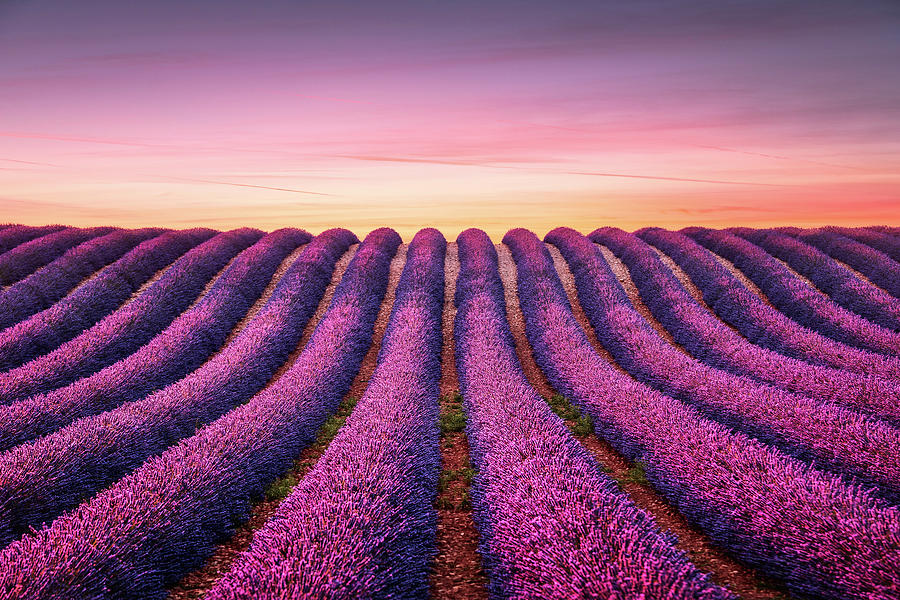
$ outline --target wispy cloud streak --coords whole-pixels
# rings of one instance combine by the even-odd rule
[[[871,170],[862,167],[832,163],[793,157],[779,155],[768,153],[755,152],[709,145],[692,144],[692,146],[699,148],[711,149],[720,151],[774,159],[790,161],[829,167],[862,171],[866,171]]]
[[[248,188],[262,189],[300,194],[322,196],[335,196],[335,194],[288,188],[267,186],[251,184],[222,181],[189,178],[177,177],[168,177],[164,179],[184,182],[197,183],[220,185]]]
[[[618,178],[655,180],[664,181],[683,182],[745,186],[782,187],[790,187],[784,184],[723,180],[695,178],[687,178],[633,174],[613,173],[582,171],[565,171],[566,174]]]
[[[0,161],[21,164],[39,166],[45,166],[58,167],[62,165],[44,162],[29,161],[14,159],[4,158],[0,158]]]

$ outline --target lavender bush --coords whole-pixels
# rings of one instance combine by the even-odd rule
[[[812,468],[764,444],[703,417],[697,410],[623,375],[595,353],[572,312],[561,284],[552,267],[519,270],[518,286],[528,337],[537,360],[552,385],[593,418],[596,431],[627,457],[644,463],[648,480],[691,521],[722,546],[772,576],[782,578],[797,596],[813,598],[863,598],[888,597],[900,591],[900,512],[836,477]],[[505,236],[519,265],[547,251],[531,232],[515,229]]]
[[[800,280],[787,268],[758,246],[729,232],[694,227],[681,230],[704,246],[729,260],[760,288],[777,308],[796,321],[838,341],[860,348],[896,357],[900,352],[900,334],[877,325],[837,305],[825,296]]]
[[[311,238],[307,232],[294,229],[282,229],[267,235],[240,255],[226,270],[200,302],[178,317],[171,325],[132,355],[70,385],[5,406],[0,407],[0,448],[5,449],[32,438],[52,432],[80,417],[101,413],[126,402],[138,399],[179,379],[199,366],[224,343],[233,328],[243,317],[269,283],[274,272],[287,255]]]
[[[0,372],[9,370],[53,350],[94,324],[120,306],[157,272],[170,264],[196,245],[210,239],[216,232],[208,229],[193,229],[166,233],[142,243],[55,304],[0,332]]]
[[[218,235],[189,251],[138,297],[71,340],[62,344],[51,352],[0,375],[0,404],[9,404],[52,389],[61,387],[87,376],[135,352],[165,328],[197,298],[211,278],[236,255],[261,238],[263,233],[256,230],[236,230]]]
[[[164,230],[147,228],[134,230],[116,230],[104,235],[93,238],[69,250],[55,260],[0,293],[0,329],[8,327],[54,304],[87,277],[120,257],[143,241],[162,234]]]
[[[812,364],[824,365],[896,381],[900,379],[900,359],[853,347],[834,340],[799,324],[768,304],[744,286],[737,277],[716,260],[713,253],[681,233],[646,227],[634,234],[664,252],[685,272],[701,292],[706,303],[724,322],[730,325],[750,341],[758,345]]]
[[[32,527],[46,522],[139,466],[148,458],[163,451],[180,439],[193,435],[198,427],[212,421],[258,392],[275,373],[298,343],[307,322],[314,312],[330,280],[336,261],[357,238],[349,231],[337,229],[324,232],[309,243],[283,276],[277,289],[240,334],[217,355],[191,374],[140,401],[135,401],[96,416],[83,418],[55,433],[0,455],[0,546],[10,542]],[[41,489],[41,495],[34,495],[35,488]]]
[[[732,228],[731,232],[761,247],[774,256],[784,261],[794,270],[808,279],[820,290],[826,294],[837,304],[881,326],[895,331],[900,330],[900,304],[893,296],[869,282],[859,278],[828,255],[806,241],[812,242],[814,238],[808,236],[821,236],[827,239],[831,236],[826,233],[800,234],[800,240],[779,230]],[[869,252],[876,252],[866,247]]]
[[[90,239],[108,234],[116,229],[111,227],[85,228],[65,228],[58,231],[41,236],[24,243],[0,255],[0,286],[8,286],[21,280],[54,260],[68,250]]]
[[[438,418],[442,310],[444,290],[445,239],[437,230],[426,229],[419,232],[410,244],[376,367],[365,392],[345,424],[310,472],[300,481],[269,522],[254,535],[253,542],[207,596],[211,600],[237,599],[324,598],[422,598],[428,595],[428,570],[435,551],[437,516],[433,505],[440,465]]]
[[[0,598],[72,600],[103,597],[146,599],[166,598],[166,588],[212,553],[215,543],[229,535],[235,525],[248,517],[251,499],[288,468],[302,448],[313,441],[317,431],[345,394],[371,341],[373,327],[386,287],[390,261],[401,241],[393,230],[380,229],[370,233],[355,255],[327,310],[297,362],[274,383],[250,400],[173,447],[39,532],[29,534],[0,551]]]
[[[481,537],[479,548],[488,576],[491,598],[693,598],[716,599],[733,598],[729,592],[713,584],[675,547],[672,535],[663,533],[649,515],[636,507],[570,432],[565,424],[530,386],[520,366],[506,318],[506,306],[494,247],[482,231],[470,229],[458,236],[461,269],[457,284],[455,334],[457,363],[467,416],[467,435],[476,471],[472,491],[475,518]]]

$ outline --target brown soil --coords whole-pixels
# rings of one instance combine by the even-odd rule
[[[288,269],[294,264],[306,246],[302,244],[286,256],[275,271],[269,283],[260,296],[254,303],[242,319],[235,326],[223,345],[223,348],[235,338],[250,322],[270,298],[275,288]]]
[[[188,574],[170,590],[169,600],[188,600],[202,598],[229,569],[239,554],[249,548],[254,532],[265,524],[276,512],[281,499],[267,499],[263,498],[252,507],[250,519],[237,528],[231,539],[221,544],[202,567]],[[349,392],[342,401],[342,407],[350,404],[350,398],[357,398],[364,392],[366,384],[373,373],[381,343],[388,322],[396,288],[405,261],[406,245],[402,245],[391,263],[388,289],[376,320],[372,342]],[[300,343],[288,360],[268,382],[267,387],[273,384],[293,363],[302,351],[325,312],[337,286],[358,246],[354,245],[337,263],[331,282],[324,295],[314,316],[306,326]],[[314,465],[327,448],[327,444],[315,444],[306,448],[298,457],[294,465],[285,476],[291,475],[299,481]]]
[[[63,299],[70,296],[89,283],[98,277],[104,272],[106,268],[110,266],[123,257],[128,253],[127,252],[116,259],[109,263],[102,265],[93,272],[78,282],[78,284],[69,290],[63,297]],[[156,238],[149,238],[141,242],[140,242],[132,248],[129,252],[146,241],[149,241]]]
[[[779,263],[786,269],[794,276],[813,289],[820,292],[824,294],[813,282],[806,277],[795,270],[785,261],[775,256],[770,254],[771,257]]]
[[[853,275],[860,280],[866,283],[875,287],[881,288],[871,280],[864,274],[858,271],[848,264],[832,257],[835,262]]]
[[[487,598],[487,580],[477,551],[478,533],[473,520],[471,508],[464,500],[468,496],[469,483],[465,477],[458,477],[437,493],[436,502],[438,509],[437,552],[431,576],[431,597],[437,599],[470,600]],[[445,263],[445,296],[443,314],[442,375],[440,385],[441,413],[451,411],[450,399],[459,387],[455,362],[453,328],[456,311],[453,299],[459,270],[458,249],[456,243],[449,243]],[[448,432],[441,439],[442,472],[455,471],[470,467],[468,442],[465,432]]]
[[[739,269],[731,262],[725,258],[711,251],[710,254],[744,285],[750,291],[756,295],[771,308],[778,310],[770,301],[764,292]]]
[[[456,312],[454,301],[457,280],[460,269],[457,243],[453,242],[447,244],[447,249],[445,261],[445,291],[442,318],[443,334],[442,357],[442,371],[440,385],[440,393],[443,397],[459,390],[459,385],[455,360],[455,349],[453,328]]]
[[[517,286],[517,273],[516,266],[508,247],[503,244],[495,244],[499,262],[499,272],[503,284],[506,303],[507,317],[514,340],[517,355],[526,377],[534,389],[543,397],[551,397],[556,394],[535,361],[525,331],[525,321],[518,301]]]
[[[616,277],[622,285],[633,306],[638,312],[665,340],[685,354],[690,355],[682,346],[678,344],[665,328],[655,317],[649,308],[640,297],[639,292],[630,275],[630,269],[620,260],[606,246],[597,245]],[[559,271],[559,265],[565,262],[560,255],[559,259],[554,261]]]
[[[705,304],[702,292],[699,288],[697,288],[687,274],[666,254],[658,248],[648,243],[648,247],[655,252],[661,261],[672,271],[675,276],[696,301],[710,310]]]
[[[123,307],[133,301],[141,295],[151,286],[164,276],[184,254],[182,254],[167,265],[161,268],[156,272],[137,289],[122,305]],[[192,248],[185,252],[185,254],[191,250]]]
[[[789,597],[776,584],[760,575],[753,569],[739,563],[713,545],[709,537],[693,527],[649,485],[636,482],[631,475],[632,465],[607,442],[594,434],[579,440],[619,483],[634,504],[651,515],[662,530],[674,533],[678,538],[677,546],[686,553],[697,567],[710,574],[712,580],[748,600],[780,600]],[[502,276],[507,298],[507,309],[519,359],[532,386],[546,397],[556,393],[547,383],[531,353],[524,332],[524,320],[516,296],[516,267],[507,248],[498,246]],[[578,300],[572,275],[566,263],[562,261],[556,265],[576,318],[584,330],[595,351],[612,365],[624,373],[599,342]]]

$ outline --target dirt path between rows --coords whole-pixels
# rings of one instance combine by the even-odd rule
[[[682,347],[656,318],[648,306],[644,303],[627,267],[609,248],[601,245],[596,245],[600,250],[603,257],[622,286],[636,311],[657,331],[663,339],[686,355],[690,356],[689,352]],[[559,264],[566,263],[555,247],[548,245],[558,272]]]
[[[650,514],[662,529],[674,533],[678,539],[677,546],[687,554],[695,565],[703,571],[709,573],[714,581],[748,600],[762,600],[787,599],[788,595],[780,584],[768,579],[754,569],[738,562],[725,552],[714,545],[707,535],[687,522],[685,518],[649,485],[632,481],[629,472],[631,466],[627,460],[605,441],[595,435],[582,439],[583,444],[591,451],[600,463],[611,470],[610,475],[618,480],[620,485],[636,505]],[[589,340],[600,355],[611,361],[611,357],[598,340],[578,300],[574,278],[566,262],[557,252],[554,256],[554,264],[565,289],[577,321],[581,324]]]
[[[719,318],[714,309],[706,303],[702,292],[693,282],[685,271],[666,254],[660,249],[648,244],[648,245],[657,255],[663,263],[672,273],[681,284],[703,309],[713,316],[720,320],[720,322],[740,335],[740,332],[730,324]]]
[[[186,575],[170,591],[169,600],[189,600],[202,598],[229,569],[237,556],[249,547],[254,532],[262,526],[276,511],[279,501],[262,500],[253,506],[250,518],[237,529],[230,539],[221,544],[202,567]],[[316,327],[324,315],[330,303],[336,288],[355,253],[359,245],[353,245],[337,262],[330,282],[313,316],[306,325],[300,341],[295,349],[263,389],[268,388],[285,372],[291,367],[304,349]],[[289,256],[279,269],[267,293],[271,292],[288,267],[285,263],[296,259]]]
[[[469,480],[463,471],[470,467],[468,442],[464,430],[442,434],[441,445],[443,488],[439,490],[436,501],[438,511],[437,552],[431,578],[431,597],[438,600],[478,600],[487,598],[487,581],[477,549],[478,533],[473,520],[471,507],[468,502]],[[443,323],[442,370],[440,386],[442,414],[460,409],[453,404],[453,397],[459,388],[455,359],[455,351],[453,327],[456,314],[454,299],[457,278],[460,269],[457,244],[449,243],[445,263],[445,293],[442,319]]]

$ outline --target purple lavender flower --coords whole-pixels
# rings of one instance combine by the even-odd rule
[[[900,512],[836,476],[812,468],[764,444],[707,419],[695,409],[638,382],[619,371],[597,355],[574,316],[545,248],[532,233],[520,229],[509,232],[504,240],[511,248],[519,266],[518,287],[528,336],[537,361],[552,385],[593,418],[596,431],[629,459],[644,461],[647,479],[692,522],[706,532],[716,542],[769,575],[780,578],[799,596],[821,598],[886,598],[900,591]]]

